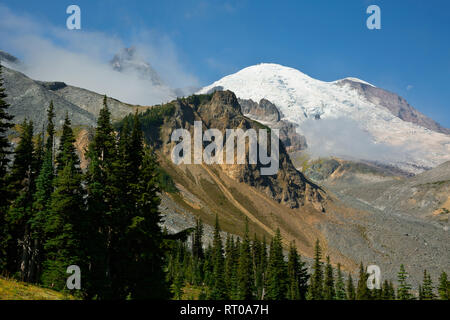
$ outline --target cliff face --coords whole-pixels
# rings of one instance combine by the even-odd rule
[[[194,121],[202,121],[203,132],[208,129],[217,129],[222,133],[225,142],[226,129],[240,129],[244,130],[253,129],[257,131],[262,128],[270,133],[270,129],[253,120],[246,117],[242,114],[241,107],[235,95],[230,91],[217,91],[210,95],[194,96],[184,99],[179,99],[169,104],[173,114],[163,120],[158,133],[151,133],[147,131],[147,136],[168,158],[176,142],[170,141],[173,129],[187,129],[194,137]],[[291,161],[283,144],[279,145],[279,168],[277,173],[273,175],[261,175],[261,168],[266,167],[259,162],[255,164],[249,164],[248,149],[248,143],[246,147],[246,164],[214,164],[209,166],[215,170],[219,170],[235,181],[244,183],[255,188],[272,199],[291,208],[301,207],[307,203],[311,203],[320,211],[324,210],[322,203],[325,193],[317,186],[304,177],[302,173],[296,170]],[[145,131],[145,112],[143,116],[144,128]],[[210,143],[206,142],[204,147]]]
[[[306,149],[307,145],[305,137],[297,133],[297,125],[286,120],[282,120],[282,115],[274,104],[266,99],[261,99],[259,103],[255,102],[250,99],[238,99],[242,109],[242,113],[246,116],[252,119],[268,125],[272,129],[280,129],[280,139],[289,153],[299,151]]]

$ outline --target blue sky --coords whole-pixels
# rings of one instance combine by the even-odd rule
[[[450,2],[445,0],[416,1],[412,0],[380,1],[359,0],[273,1],[214,1],[165,1],[115,0],[38,1],[2,0],[3,4],[16,14],[26,15],[35,21],[48,25],[64,27],[67,16],[65,10],[70,3],[80,5],[82,12],[82,32],[100,32],[120,39],[126,45],[133,45],[139,33],[145,30],[158,39],[152,44],[164,43],[176,57],[176,63],[200,85],[206,85],[226,75],[260,62],[272,62],[296,68],[309,75],[321,80],[330,81],[349,76],[357,77],[401,95],[413,106],[445,126],[450,128],[450,18]],[[368,30],[366,26],[366,9],[371,3],[381,7],[381,30]],[[0,41],[0,49],[9,50],[8,45]]]

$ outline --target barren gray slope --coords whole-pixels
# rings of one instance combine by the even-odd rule
[[[2,75],[7,96],[6,100],[10,105],[9,113],[15,116],[14,122],[19,123],[26,119],[34,121],[35,130],[40,130],[44,126],[46,119],[46,111],[51,100],[55,104],[56,123],[58,125],[62,124],[67,112],[74,125],[95,125],[95,116],[91,113],[68,101],[47,88],[40,83],[29,78],[21,73],[5,67],[4,66]]]
[[[103,95],[84,89],[67,85],[62,82],[43,82],[34,80],[19,72],[5,67],[3,67],[3,76],[5,88],[8,96],[6,100],[11,106],[9,112],[15,116],[14,123],[20,123],[26,118],[34,122],[36,130],[40,130],[45,123],[46,119],[46,111],[51,100],[54,104],[56,117],[56,126],[60,126],[63,122],[67,112],[74,126],[95,126],[98,114],[103,105]],[[113,120],[120,119],[135,110],[134,106],[124,103],[112,98],[108,98],[108,105],[112,115]]]

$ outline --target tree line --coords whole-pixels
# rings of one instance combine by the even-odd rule
[[[294,241],[290,245],[287,257],[283,253],[282,239],[278,229],[268,245],[265,240],[250,239],[247,222],[243,239],[228,235],[224,243],[221,237],[218,217],[216,219],[213,243],[204,249],[202,222],[198,220],[195,228],[170,236],[161,227],[161,217],[158,211],[161,187],[169,183],[159,167],[154,152],[145,143],[138,115],[126,118],[120,125],[120,130],[114,130],[105,96],[95,131],[86,151],[87,168],[82,171],[75,145],[75,137],[70,118],[66,115],[59,142],[56,144],[55,113],[53,102],[48,106],[46,126],[35,136],[33,122],[24,120],[18,128],[19,135],[13,152],[8,133],[13,126],[1,77],[0,64],[0,274],[61,291],[66,291],[67,267],[74,264],[80,267],[82,284],[76,295],[86,299],[137,299],[168,298],[296,300],[301,299],[413,299],[406,271],[401,267],[399,274],[399,286],[396,291],[391,282],[384,281],[381,290],[367,290],[367,275],[361,263],[359,279],[355,288],[350,273],[346,280],[339,264],[335,270],[327,256],[324,263],[319,242],[316,243],[314,264],[310,273],[298,253]],[[425,271],[423,283],[419,289],[419,299],[449,298],[449,282],[445,273],[441,275],[436,296],[429,273]],[[200,293],[195,297],[185,295],[187,287],[196,287]],[[186,239],[191,232],[192,246],[188,245]]]
[[[66,290],[67,269],[68,265],[79,265],[82,276],[82,289],[77,294],[87,299],[168,298],[169,294],[164,278],[163,266],[165,255],[158,207],[160,200],[156,158],[151,149],[145,146],[137,115],[132,126],[125,125],[117,136],[112,126],[106,96],[99,115],[95,133],[86,152],[88,164],[84,173],[80,167],[80,161],[76,151],[74,134],[69,118],[66,114],[58,147],[55,142],[55,113],[53,102],[49,105],[45,131],[34,137],[33,122],[25,120],[19,127],[19,138],[12,157],[11,146],[7,135],[12,126],[13,117],[7,113],[6,95],[0,79],[0,268],[0,273],[22,280],[58,290]]]
[[[318,239],[315,245],[313,261],[310,272],[298,253],[295,242],[291,242],[286,256],[283,251],[282,238],[278,228],[269,245],[264,237],[261,242],[255,235],[253,240],[250,240],[247,221],[242,239],[227,234],[226,239],[222,239],[218,218],[216,217],[213,242],[204,249],[203,245],[203,223],[198,219],[189,246],[186,242],[178,241],[173,247],[167,258],[167,279],[171,286],[171,291],[175,299],[201,299],[224,300],[228,299],[237,300],[408,300],[417,299],[422,300],[449,299],[449,282],[445,271],[440,276],[438,286],[434,287],[430,274],[425,269],[423,282],[419,287],[417,297],[412,292],[411,286],[408,282],[408,275],[402,264],[398,273],[398,285],[396,289],[391,281],[385,280],[379,289],[369,289],[367,283],[369,276],[364,265],[360,263],[359,276],[355,284],[350,273],[345,277],[340,264],[333,268],[328,255],[323,259],[322,249]],[[185,293],[186,288],[197,288],[197,297]]]

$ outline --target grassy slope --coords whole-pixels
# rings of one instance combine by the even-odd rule
[[[7,279],[0,277],[0,300],[74,300],[74,297],[66,294],[49,289],[44,288],[10,279]]]

